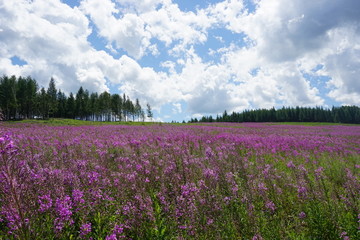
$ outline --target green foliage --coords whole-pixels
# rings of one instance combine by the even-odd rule
[[[75,126],[96,125],[121,125],[140,126],[153,125],[158,123],[152,122],[123,122],[125,121],[117,122],[108,122],[102,121],[104,122],[80,120],[75,119],[59,118],[52,118],[50,119],[30,119],[19,121],[9,122],[9,124],[20,124],[24,123],[35,124],[42,124],[52,126]]]
[[[146,109],[147,113],[147,117],[151,119],[153,118],[153,115],[151,107],[149,103],[147,103],[147,111]]]
[[[214,122],[212,121],[221,122],[302,122],[309,122],[313,125],[321,124],[326,122],[329,123],[345,123],[360,124],[360,108],[356,106],[343,106],[339,107],[334,107],[331,109],[325,109],[321,107],[312,108],[308,107],[285,108],[277,109],[273,108],[269,109],[247,110],[240,113],[233,112],[230,116],[226,111],[221,116],[217,116],[215,120],[210,116],[204,116],[199,120],[195,118],[190,120],[190,122]]]
[[[138,98],[135,105],[130,98],[124,94],[122,99],[119,94],[111,94],[105,91],[99,95],[96,93],[92,93],[80,87],[75,96],[71,92],[68,98],[60,89],[56,90],[55,79],[51,78],[47,89],[43,88],[39,90],[36,81],[29,77],[25,78],[12,76],[10,78],[4,75],[0,80],[0,120],[8,120],[31,119],[39,118],[44,119],[55,118],[68,118],[92,121],[126,121],[130,120],[135,121],[135,119],[145,121],[145,116]]]
[[[16,95],[17,85],[16,77],[14,76],[10,77],[4,76],[0,79],[0,108],[3,112],[6,121],[7,120],[14,119],[17,117],[18,103]]]
[[[162,240],[169,239],[168,237],[170,233],[168,231],[166,223],[166,220],[162,211],[160,203],[158,199],[157,198],[155,193],[151,193],[153,194],[150,194],[153,204],[153,208],[154,216],[155,219],[153,223],[153,226],[148,229],[147,237],[150,239],[155,239]]]
[[[47,94],[48,108],[49,114],[48,112],[49,117],[54,117],[57,111],[58,107],[58,103],[57,98],[58,100],[56,85],[55,87],[55,82],[54,78],[51,78],[49,84],[46,94]]]

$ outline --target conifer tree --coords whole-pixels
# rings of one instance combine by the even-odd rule
[[[140,120],[140,118],[142,110],[140,103],[138,98],[136,99],[135,108],[135,115],[137,116],[138,120],[139,122]]]
[[[48,99],[49,102],[48,103],[49,112],[48,113],[49,117],[54,117],[56,112],[57,112],[57,90],[55,85],[55,81],[54,78],[51,78],[49,84],[47,91]]]
[[[74,119],[75,118],[76,110],[76,106],[75,99],[73,93],[70,93],[68,100],[67,98],[66,107],[66,115],[69,119],[70,118]]]
[[[147,103],[147,116],[152,122],[153,115],[151,107],[149,103]]]
[[[37,99],[38,105],[38,112],[42,119],[48,119],[49,117],[49,110],[50,106],[49,101],[49,96],[44,88],[41,88],[40,93],[39,91]]]

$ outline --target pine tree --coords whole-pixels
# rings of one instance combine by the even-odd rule
[[[57,111],[55,115],[57,117],[61,118],[65,118],[66,116],[66,107],[67,99],[65,94],[59,90],[58,89],[57,98]]]
[[[140,118],[142,110],[140,103],[138,98],[136,99],[135,110],[135,115],[137,116],[138,120],[139,122],[140,120]]]
[[[37,98],[39,115],[40,115],[42,119],[48,119],[49,117],[49,110],[50,106],[49,101],[49,96],[46,92],[44,88],[41,88],[40,93],[39,91],[38,96]]]
[[[16,89],[17,81],[15,76],[11,76],[10,78],[6,76],[3,76],[0,80],[0,108],[2,109],[4,116],[5,120],[15,119],[17,114],[17,106]]]
[[[152,122],[153,115],[151,107],[149,103],[147,103],[147,116]]]
[[[73,95],[73,93],[70,93],[68,100],[67,98],[66,107],[66,115],[69,119],[70,118],[74,119],[76,115],[76,106],[75,99]]]
[[[96,119],[97,121],[100,114],[99,105],[99,100],[98,93],[91,93],[89,103],[89,109],[91,116],[91,120],[95,121]]]
[[[89,94],[88,90],[85,90],[81,87],[80,87],[76,95],[75,100],[75,116],[78,117],[83,120],[87,120],[86,119],[89,114]]]
[[[54,78],[51,78],[49,84],[48,88],[46,94],[47,92],[48,97],[49,113],[49,117],[54,117],[54,116],[57,111],[57,90],[55,85],[55,81]]]
[[[125,103],[125,106],[127,110],[128,117],[132,117],[133,121],[134,121],[135,112],[135,108],[133,103],[128,96],[127,99]]]
[[[115,116],[115,118],[121,121],[122,109],[122,99],[119,94],[113,94],[111,97],[111,107],[112,111]]]
[[[18,108],[19,118],[27,118],[26,109],[27,97],[26,90],[27,86],[26,79],[21,77],[19,77],[17,81],[16,88],[16,96]]]
[[[107,92],[105,91],[99,95],[99,106],[100,112],[102,116],[105,119],[101,119],[107,121],[111,121],[111,95]]]
[[[38,86],[36,80],[31,78],[32,77],[27,77],[26,80],[26,114],[27,118],[34,118],[34,115],[37,109],[36,108],[36,99],[38,88]]]

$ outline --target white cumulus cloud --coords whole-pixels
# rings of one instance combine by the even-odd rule
[[[66,4],[67,0],[0,0],[0,74],[32,75],[42,86],[47,86],[50,77],[54,77],[59,88],[67,92],[75,92],[81,86],[91,91],[101,92],[105,90],[118,89],[133,98],[138,98],[150,103],[159,113],[164,105],[170,106],[170,114],[193,114],[216,114],[225,111],[238,111],[248,108],[264,108],[287,106],[305,106],[328,105],[328,99],[341,104],[357,104],[360,97],[360,85],[358,80],[360,65],[360,0],[257,0],[251,1],[255,8],[249,9],[249,1],[235,0],[218,1],[192,11],[182,11],[175,0],[80,0],[77,8]],[[23,60],[24,64],[16,65],[13,61],[14,57]]]

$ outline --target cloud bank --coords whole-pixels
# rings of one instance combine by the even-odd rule
[[[93,91],[119,91],[152,104],[161,116],[164,106],[171,106],[170,114],[176,114],[183,117],[198,114],[216,114],[225,111],[238,111],[249,108],[262,108],[286,106],[330,106],[334,104],[359,104],[360,92],[359,70],[360,66],[360,2],[356,0],[313,1],[307,0],[257,0],[251,1],[233,0],[215,1],[205,6],[193,6],[191,11],[185,11],[173,0],[81,0],[74,8],[70,1],[50,0],[0,0],[0,74],[31,75],[43,86],[47,86],[50,77],[54,77],[58,87],[67,92],[75,92],[81,86]],[[14,58],[22,60],[22,64],[17,63]]]

